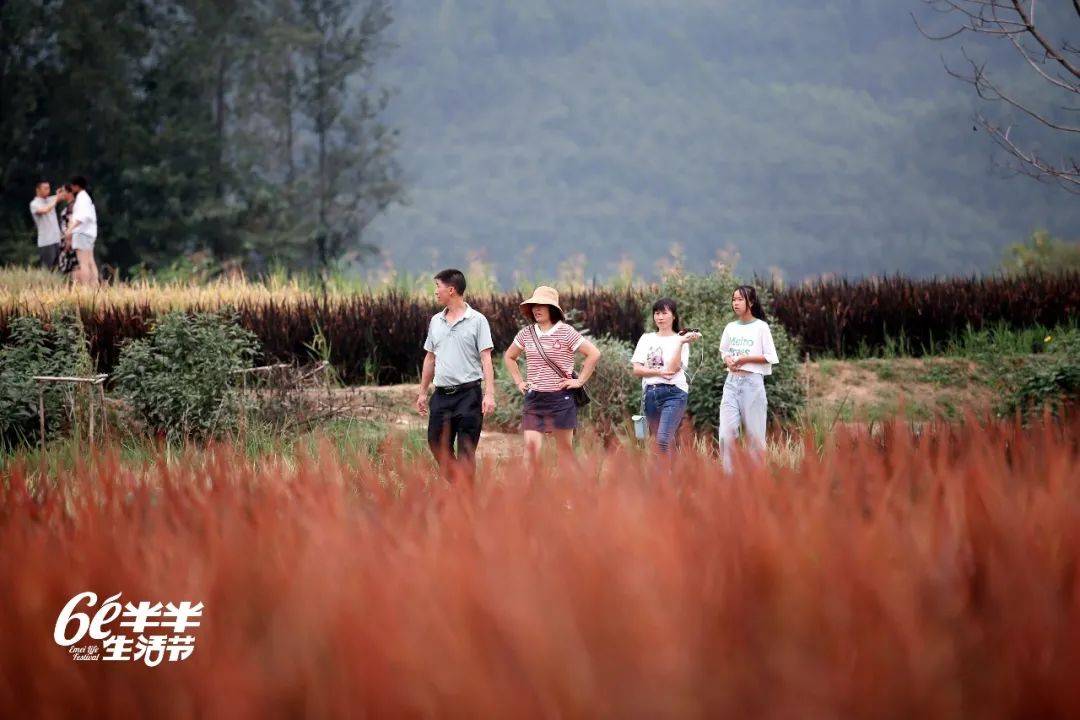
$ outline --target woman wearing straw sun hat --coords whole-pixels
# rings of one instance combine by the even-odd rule
[[[540,286],[520,306],[528,324],[519,331],[504,356],[505,367],[524,398],[522,423],[526,458],[533,462],[538,456],[545,434],[553,434],[559,450],[571,450],[573,432],[577,425],[577,407],[573,392],[588,381],[600,357],[600,350],[565,322],[557,290],[547,286]],[[584,364],[579,377],[573,376],[575,352],[584,356]],[[521,377],[518,360],[523,351],[526,358],[527,381]]]

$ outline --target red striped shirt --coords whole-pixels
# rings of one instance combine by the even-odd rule
[[[551,392],[560,390],[559,384],[570,376],[574,368],[574,354],[584,340],[580,333],[560,320],[545,333],[535,326],[542,347],[548,358],[563,371],[562,377],[558,376],[538,351],[529,327],[522,328],[515,337],[514,343],[525,351],[527,380],[536,391]]]

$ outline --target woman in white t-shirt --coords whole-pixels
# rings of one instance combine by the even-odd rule
[[[769,326],[755,289],[745,285],[735,289],[732,296],[732,308],[738,319],[725,326],[720,345],[721,355],[728,369],[728,375],[725,381],[719,414],[719,440],[725,469],[731,471],[731,448],[742,424],[752,452],[759,458],[763,456],[766,444],[767,401],[763,378],[772,373],[772,365],[779,363]]]
[[[682,331],[675,301],[669,298],[661,298],[655,302],[652,309],[656,332],[645,333],[639,340],[631,360],[634,376],[642,378],[645,411],[651,435],[656,441],[656,449],[662,454],[669,454],[673,448],[675,436],[686,409],[689,388],[686,375],[689,359],[689,344],[700,338],[700,333]]]

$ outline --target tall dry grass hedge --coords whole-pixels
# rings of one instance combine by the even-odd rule
[[[192,314],[230,309],[242,327],[258,337],[262,362],[311,362],[318,333],[328,342],[329,358],[345,383],[393,384],[418,380],[424,355],[422,347],[430,319],[439,309],[431,297],[388,291],[377,294],[318,294],[290,286],[272,288],[253,283],[234,282],[197,286],[126,285],[93,293],[81,288],[70,291],[63,288],[31,293],[0,293],[0,344],[7,342],[12,321],[19,316],[47,314],[54,307],[72,307],[80,315],[99,372],[113,372],[125,342],[145,337],[158,317],[176,309]],[[595,334],[605,333],[627,341],[642,334],[642,293],[599,288],[573,290],[562,295],[563,308],[576,310]],[[467,298],[490,322],[494,342],[499,349],[506,349],[524,321],[518,304],[526,297],[518,292]]]
[[[1047,327],[1074,323],[1080,314],[1080,272],[1068,271],[1059,273],[1012,276],[955,277],[920,279],[901,277],[850,279],[828,279],[785,287],[772,287],[771,310],[791,335],[800,339],[802,352],[839,357],[878,355],[890,353],[919,356],[940,353],[971,329],[976,331],[1001,325],[1016,329],[1040,325]]]

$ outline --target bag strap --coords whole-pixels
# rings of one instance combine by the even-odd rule
[[[563,377],[563,372],[546,354],[542,346],[535,324],[530,324],[529,328],[537,348],[545,362],[555,371],[558,376]],[[566,375],[565,379],[572,379],[572,375]]]

